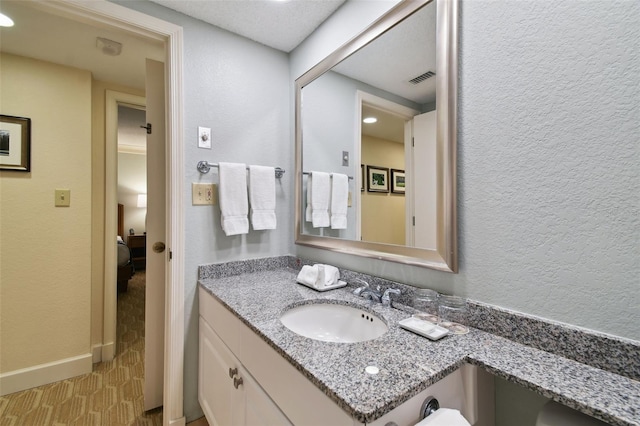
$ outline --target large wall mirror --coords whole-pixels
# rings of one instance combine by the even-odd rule
[[[457,0],[406,0],[401,2],[360,34],[337,50],[296,80],[296,244],[457,273],[456,161],[457,33]],[[348,193],[346,221],[314,221],[313,211],[323,210],[328,192],[344,190],[344,175],[348,176]],[[336,204],[335,210],[345,210],[344,205]]]

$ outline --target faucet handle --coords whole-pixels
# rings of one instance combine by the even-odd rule
[[[392,294],[399,295],[401,294],[401,290],[393,288],[389,288],[385,290],[381,300],[383,306],[392,306],[392,301],[391,296]]]
[[[359,278],[354,278],[354,280],[359,282],[363,284],[363,286],[358,288],[357,289],[353,291],[353,294],[360,296],[363,290],[370,287],[369,283]]]

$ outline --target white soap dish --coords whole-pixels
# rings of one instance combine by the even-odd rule
[[[399,321],[400,326],[405,329],[432,340],[438,340],[444,337],[450,333],[447,329],[439,326],[430,322],[425,321],[414,317],[410,317],[403,320]]]
[[[341,288],[347,286],[347,282],[339,280],[337,280],[339,281],[335,284],[321,288],[317,288],[312,285],[304,283],[299,282],[297,283],[320,292]]]

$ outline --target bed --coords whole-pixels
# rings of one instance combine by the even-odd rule
[[[134,267],[131,256],[131,251],[122,238],[124,227],[123,223],[124,207],[122,204],[118,204],[118,225],[117,248],[117,292],[127,292],[128,282],[134,274]]]

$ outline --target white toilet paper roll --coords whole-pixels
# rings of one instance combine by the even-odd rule
[[[440,408],[414,426],[471,426],[470,424],[458,410],[445,408]]]

